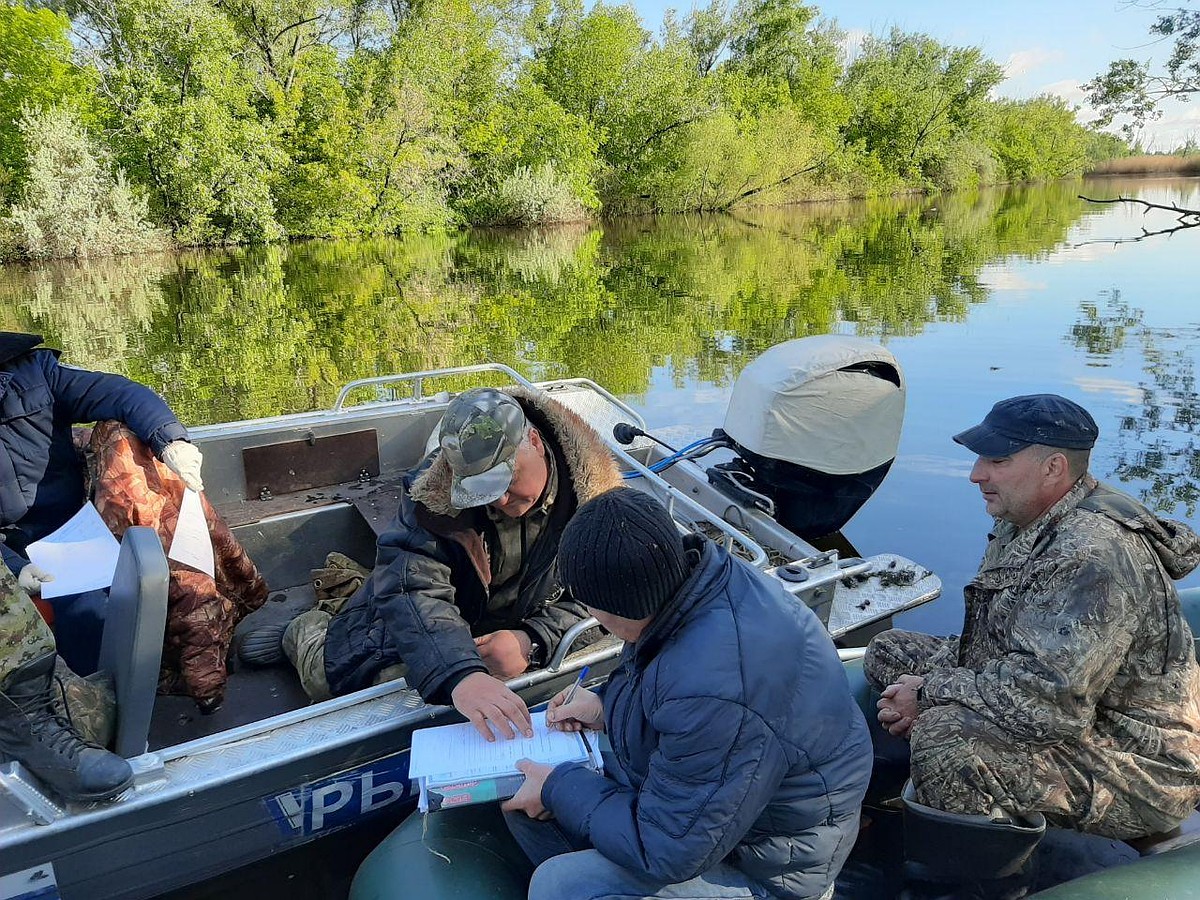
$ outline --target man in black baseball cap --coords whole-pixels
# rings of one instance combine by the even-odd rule
[[[981,423],[952,438],[978,456],[969,479],[979,486],[995,524],[977,576],[964,588],[965,616],[961,638],[940,638],[893,629],[878,636],[869,645],[864,666],[868,678],[881,692],[878,721],[894,735],[910,738],[912,787],[906,794],[908,813],[950,824],[987,830],[995,820],[1037,842],[1039,818],[1112,838],[1130,838],[1172,829],[1191,814],[1200,800],[1200,681],[1191,634],[1173,583],[1200,565],[1200,540],[1186,524],[1159,518],[1134,499],[1096,480],[1087,469],[1099,431],[1093,417],[1075,402],[1054,394],[1013,397],[996,403]],[[943,855],[913,858],[930,881],[954,881],[965,874]],[[997,872],[971,872],[968,877],[986,880],[1017,869],[1033,845],[1016,841],[1017,858],[1002,860]]]
[[[953,440],[980,456],[996,458],[1011,456],[1028,446],[1037,444],[1060,449],[1087,450],[1093,448],[1098,435],[1098,427],[1088,411],[1069,399],[1053,394],[1034,394],[1014,397],[997,402],[981,423],[954,436]]]

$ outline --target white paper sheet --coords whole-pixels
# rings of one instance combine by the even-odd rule
[[[202,571],[211,577],[215,577],[214,553],[210,535],[204,514],[200,494],[190,489],[185,489],[176,528],[167,557]]]
[[[121,546],[104,523],[94,505],[88,502],[70,520],[50,535],[27,546],[26,553],[30,561],[54,576],[54,580],[42,585],[41,596],[47,599],[111,586]]]
[[[428,777],[433,780],[477,778],[516,773],[516,761],[525,758],[553,765],[566,762],[586,762],[591,758],[586,744],[578,733],[562,732],[548,728],[545,721],[545,712],[534,712],[532,716],[534,734],[532,738],[517,737],[509,741],[500,737],[494,742],[488,742],[478,733],[473,724],[467,723],[419,729],[413,732],[409,770],[409,778]]]

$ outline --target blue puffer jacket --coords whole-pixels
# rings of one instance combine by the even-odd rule
[[[861,804],[871,772],[872,750],[867,730],[829,636],[813,613],[778,586],[712,543],[704,541],[698,565],[668,608],[662,611],[636,644],[626,647],[621,664],[604,689],[606,729],[620,766],[605,777],[578,765],[557,767],[543,786],[542,800],[564,827],[584,838],[611,861],[665,883],[682,882],[725,860],[781,898],[817,898],[832,883],[856,839]],[[689,549],[701,540],[689,538]]]
[[[82,370],[58,364],[56,351],[31,349],[41,342],[40,336],[0,332],[0,527],[4,529],[5,543],[0,546],[6,563],[16,574],[27,561],[20,555],[27,544],[56,530],[80,508],[85,501],[83,471],[72,440],[71,425],[107,419],[119,420],[129,426],[157,455],[173,440],[187,439],[187,432],[155,391],[117,375]]]

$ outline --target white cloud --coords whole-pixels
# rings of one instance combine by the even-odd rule
[[[1004,65],[1004,70],[1006,78],[1013,78],[1024,75],[1042,67],[1049,63],[1063,59],[1065,55],[1061,50],[1049,50],[1039,47],[1021,50],[1011,53]]]
[[[1102,394],[1118,398],[1128,403],[1140,403],[1143,398],[1143,392],[1137,384],[1123,380],[1099,378],[1076,378],[1073,383],[1084,392],[1091,394]]]
[[[861,29],[846,29],[838,46],[847,65],[855,59],[861,50],[863,42],[871,33]]]
[[[897,456],[893,466],[898,469],[921,474],[952,477],[957,479],[969,475],[973,465],[973,461],[934,455],[902,454]]]
[[[1001,268],[985,268],[980,274],[978,279],[980,283],[992,290],[997,291],[1011,290],[1016,291],[1045,290],[1047,286],[1045,282],[1032,281],[1020,274]]]
[[[1066,79],[1044,85],[1038,89],[1038,94],[1049,94],[1061,97],[1072,105],[1082,105],[1080,119],[1089,120],[1095,116],[1094,111],[1087,107],[1085,101],[1085,93],[1080,82],[1072,79]]]

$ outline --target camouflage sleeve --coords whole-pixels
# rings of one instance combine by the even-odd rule
[[[1132,642],[1137,625],[1136,597],[1140,580],[1132,559],[1120,541],[1100,542],[1072,541],[1052,550],[1032,566],[1008,634],[1003,637],[1004,652],[977,671],[965,668],[937,669],[925,677],[922,696],[926,705],[958,704],[976,711],[1022,740],[1039,745],[1077,739],[1093,722],[1097,702],[1109,685]]]

